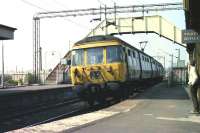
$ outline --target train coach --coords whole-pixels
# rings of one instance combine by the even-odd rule
[[[134,87],[146,84],[146,85],[154,83],[161,81],[164,75],[164,69],[162,65],[152,57],[137,49],[129,44],[118,38],[113,36],[92,36],[94,37],[89,37],[75,43],[72,49],[71,64],[71,78],[74,88],[80,97],[92,104],[96,101],[102,102],[109,93],[117,98],[127,97],[131,91],[126,85]]]

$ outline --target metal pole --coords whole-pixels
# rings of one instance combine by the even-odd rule
[[[41,81],[41,73],[40,73],[42,69],[41,68],[42,65],[40,64],[42,63],[40,59],[40,19],[38,19],[38,56],[37,54],[38,58],[38,81],[40,85]]]
[[[180,62],[180,49],[178,49],[179,53],[178,54],[178,59]]]
[[[39,57],[40,53],[39,54],[40,46],[40,19],[38,18],[34,18],[33,21],[33,70],[35,83],[39,83],[40,81],[40,71],[41,69],[40,66],[41,68],[40,63],[40,55]]]
[[[42,47],[40,47],[39,50],[39,55],[40,65],[39,63],[40,67],[40,71],[42,71],[43,67],[42,66]]]
[[[105,33],[106,31],[105,35],[107,35],[107,27],[108,23],[107,18],[107,6],[105,4],[105,15],[104,13],[105,17],[105,22],[106,24],[105,29],[106,27]]]
[[[116,16],[117,18],[116,13],[116,3],[114,1],[114,19],[115,29],[117,29],[116,23],[117,25],[116,20],[117,20]]]
[[[60,83],[60,79],[61,67],[61,56],[60,52],[56,52],[59,54],[59,62],[56,76],[56,84],[59,84]]]
[[[179,68],[180,58],[180,49],[178,49],[178,66]]]
[[[176,49],[178,52],[178,56],[177,63],[177,67],[179,67],[180,57],[180,49]]]
[[[46,51],[44,55],[45,56],[44,58],[44,62],[45,64],[44,65],[45,69],[44,67],[45,74],[44,78],[45,76],[44,80],[44,84],[48,83],[46,82],[47,80],[48,72],[49,72],[47,66],[47,54],[50,53],[52,54],[50,55],[55,55],[53,53],[56,51]]]
[[[173,54],[171,55],[172,59],[171,70],[171,86],[173,82]]]
[[[165,64],[165,56],[163,56],[164,62],[164,68],[166,71]]]
[[[33,71],[34,79],[34,83],[36,83],[36,19],[33,19]]]
[[[71,48],[71,45],[70,47],[71,44],[70,39],[69,41],[69,52]]]
[[[4,45],[2,40],[2,71],[1,84],[2,88],[4,88]]]
[[[45,61],[45,66],[44,64],[45,68],[44,69],[45,73],[44,80],[44,84],[46,84],[47,72],[47,62],[46,58],[47,54],[46,56],[47,52],[46,50],[45,55],[45,59],[44,57]]]

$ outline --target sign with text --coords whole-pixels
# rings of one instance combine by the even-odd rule
[[[182,43],[200,43],[200,34],[193,30],[182,30]]]

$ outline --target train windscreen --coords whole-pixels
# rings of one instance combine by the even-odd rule
[[[87,64],[91,65],[94,64],[102,64],[103,62],[103,47],[99,47],[97,48],[93,48],[87,49]]]

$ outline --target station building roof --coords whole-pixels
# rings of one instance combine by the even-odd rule
[[[0,40],[9,40],[14,39],[14,31],[18,29],[4,25],[0,24]]]

